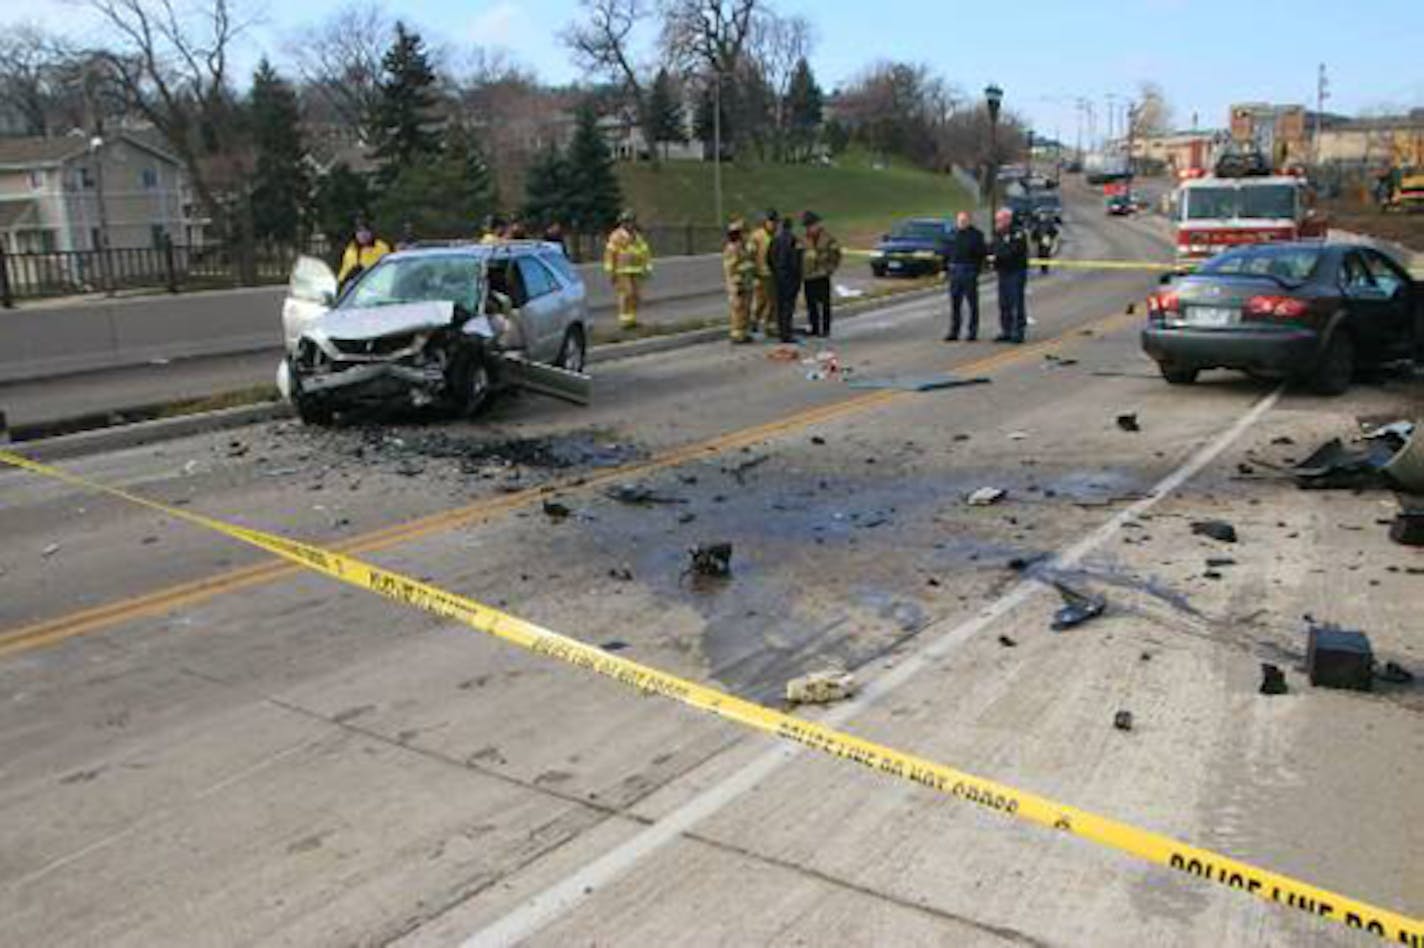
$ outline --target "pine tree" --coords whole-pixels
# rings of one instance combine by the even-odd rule
[[[558,221],[562,223],[570,218],[569,201],[572,193],[569,167],[565,158],[555,146],[549,145],[538,154],[526,172],[525,181],[525,199],[523,215],[529,221],[545,225]]]
[[[647,104],[648,123],[647,128],[649,142],[655,154],[659,145],[685,142],[684,110],[671,77],[666,69],[660,69],[650,89]]]
[[[371,193],[366,180],[343,162],[335,166],[317,182],[314,200],[316,226],[325,236],[337,254],[352,234],[356,217],[370,213],[371,207]]]
[[[708,84],[698,96],[694,118],[694,134],[703,144],[704,159],[711,160],[714,154],[714,141],[717,129],[714,123],[714,106],[716,99],[713,86]],[[724,79],[721,99],[720,136],[723,153],[728,152],[734,129],[730,118],[734,95],[729,91],[730,81]]]
[[[472,132],[463,126],[449,128],[444,147],[438,154],[421,158],[403,168],[385,189],[376,205],[377,225],[386,234],[405,234],[408,228],[419,238],[448,238],[469,237],[477,234],[480,220],[495,208],[496,198],[491,172]]]
[[[798,158],[803,159],[809,156],[809,152],[814,143],[823,120],[824,110],[824,97],[806,60],[802,58],[797,63],[790,82],[787,97],[787,109],[789,116],[789,128],[792,146]]]
[[[385,184],[392,182],[403,170],[439,153],[439,135],[434,129],[436,98],[432,88],[436,79],[421,37],[397,21],[395,39],[382,61],[384,75],[380,84],[380,95],[373,123],[376,138],[374,152],[381,164],[379,179]]]
[[[303,228],[303,212],[310,200],[310,182],[304,165],[298,102],[293,88],[277,74],[265,56],[254,73],[249,112],[256,162],[251,201],[255,236],[259,239],[274,240],[289,244],[295,242]]]
[[[622,196],[611,153],[598,126],[598,119],[591,103],[585,102],[576,111],[576,128],[565,159],[569,174],[568,223],[576,230],[591,231],[608,229],[615,223],[622,204]]]

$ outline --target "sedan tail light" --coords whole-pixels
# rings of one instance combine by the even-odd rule
[[[1293,319],[1306,315],[1309,310],[1309,303],[1292,297],[1273,295],[1257,295],[1249,298],[1244,305],[1245,313],[1248,318],[1281,319]]]
[[[1160,317],[1166,314],[1175,314],[1180,312],[1180,302],[1178,292],[1171,290],[1163,290],[1150,294],[1147,300],[1149,314]]]

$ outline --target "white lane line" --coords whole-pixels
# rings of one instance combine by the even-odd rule
[[[534,934],[589,899],[595,893],[619,879],[636,864],[743,795],[806,749],[799,745],[776,745],[730,776],[679,806],[659,821],[528,900],[503,917],[464,940],[462,948],[491,948],[514,945]],[[819,720],[831,727],[840,727],[844,722],[881,700],[937,661],[1043,590],[1040,584],[1026,579],[1017,583],[974,618],[961,623],[868,684],[857,698],[838,706]],[[1145,513],[1202,470],[1275,406],[1283,389],[1279,387],[1260,400],[1225,431],[1155,485],[1146,496],[1127,507],[1056,557],[1057,564],[1073,566],[1120,531],[1123,525]]]

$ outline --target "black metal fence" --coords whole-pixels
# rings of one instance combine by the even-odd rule
[[[317,256],[335,265],[341,249],[325,241],[314,241],[302,246],[258,245],[245,248],[230,244],[190,246],[166,242],[158,247],[114,248],[98,251],[6,252],[0,245],[0,304],[10,307],[18,300],[151,289],[171,292],[282,283],[286,281],[298,254]],[[678,256],[715,252],[721,247],[722,233],[718,227],[690,225],[651,225],[643,228],[655,256]],[[577,263],[601,260],[606,234],[574,233],[565,236],[568,255]]]

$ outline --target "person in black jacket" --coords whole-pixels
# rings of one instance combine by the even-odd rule
[[[969,319],[966,337],[967,341],[976,341],[979,324],[979,307],[978,280],[987,256],[987,248],[984,236],[973,224],[969,213],[961,211],[956,216],[956,226],[946,259],[951,307],[951,327],[944,340],[953,341],[959,339],[961,327],[962,305],[967,299],[969,310]]]
[[[793,323],[796,299],[802,284],[802,247],[794,232],[793,220],[789,216],[781,220],[780,229],[772,239],[768,251],[768,261],[772,274],[776,295],[776,316],[778,333],[781,343],[794,343]]]
[[[995,342],[1023,343],[1027,325],[1026,302],[1026,289],[1028,274],[1029,244],[1027,234],[1015,223],[1013,212],[1005,207],[995,214],[995,237],[990,249],[994,268],[998,275],[999,303],[1001,331]]]

